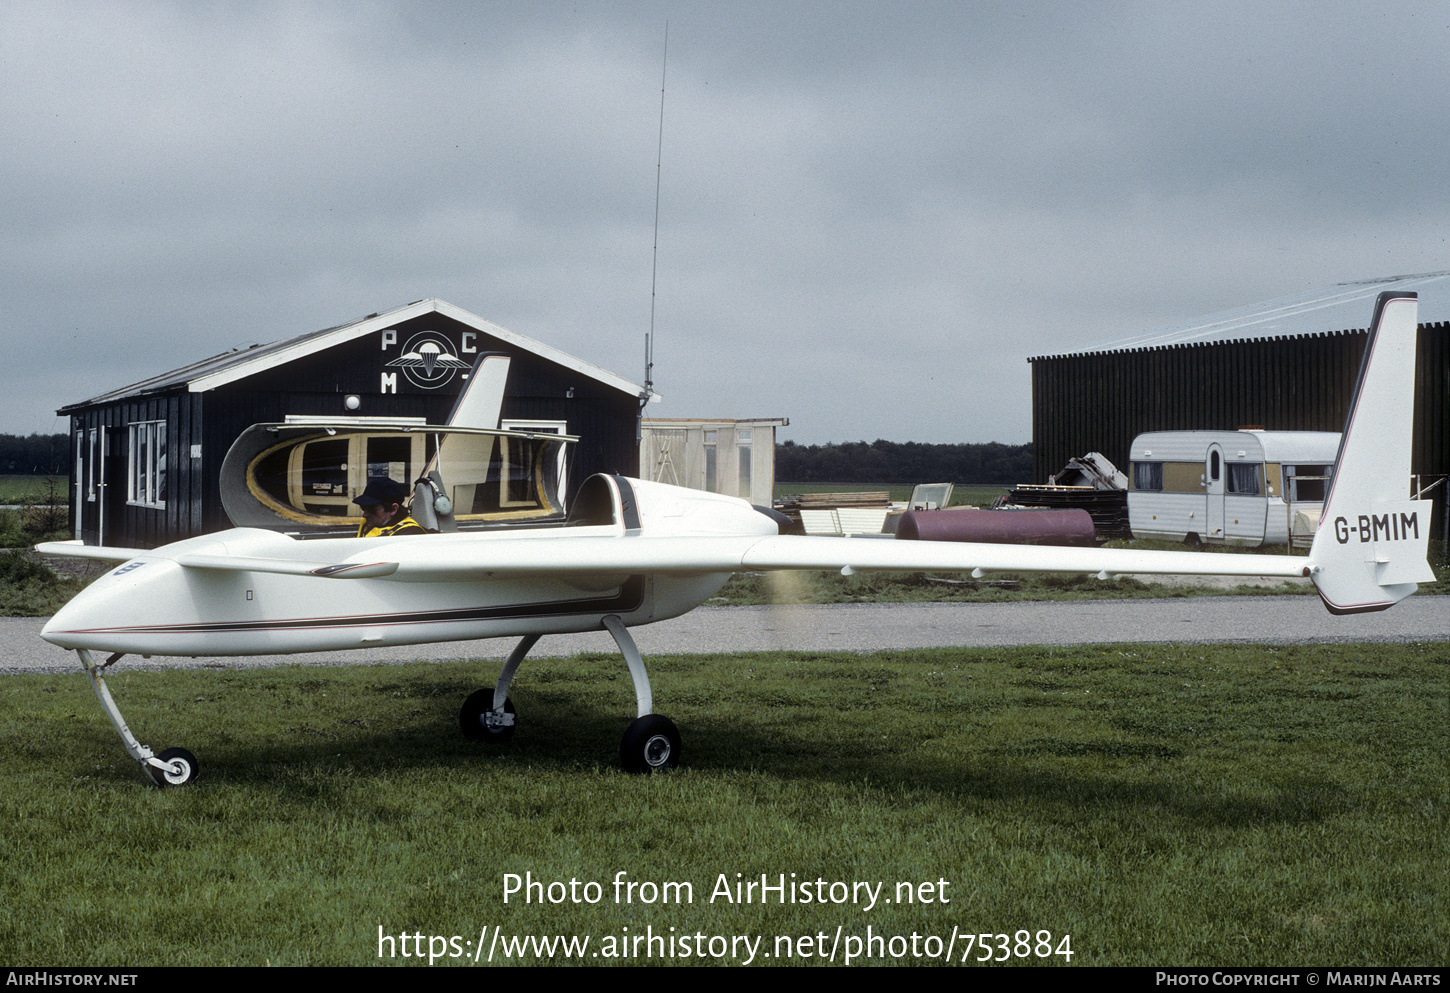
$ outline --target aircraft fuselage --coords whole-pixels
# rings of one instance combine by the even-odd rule
[[[634,506],[609,524],[382,538],[341,538],[301,541],[270,531],[245,528],[184,540],[137,556],[111,570],[59,611],[43,628],[43,638],[64,648],[143,655],[216,656],[296,653],[500,637],[601,630],[603,617],[614,615],[631,627],[686,614],[718,590],[731,573],[683,564],[672,571],[631,570],[625,562],[611,564],[615,551],[646,538],[692,536],[703,542],[757,538],[777,531],[774,524],[742,501],[654,484],[620,480]],[[538,571],[531,566],[582,551],[595,554],[603,564],[565,573]],[[363,577],[328,580],[306,570],[324,559],[335,571]],[[689,524],[697,508],[717,515],[717,524],[703,532]],[[382,559],[405,564],[402,573],[367,572]],[[232,562],[229,568],[206,568],[208,559]],[[291,562],[300,574],[270,572]],[[717,525],[723,507],[731,525]],[[248,560],[260,564],[257,572],[243,567]]]

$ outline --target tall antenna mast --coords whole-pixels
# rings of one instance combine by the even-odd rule
[[[653,345],[655,322],[655,307],[657,276],[659,212],[662,166],[662,150],[666,72],[667,67],[668,31],[668,21],[666,21],[662,67],[661,102],[657,158],[657,173],[652,271],[650,324],[645,343],[645,379],[644,392],[641,397],[641,413],[653,392],[652,370],[653,366]]]

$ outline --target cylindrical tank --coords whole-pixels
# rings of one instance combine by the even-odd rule
[[[1093,520],[1087,511],[1080,509],[1026,510],[1019,511],[955,508],[951,509],[907,512],[902,517],[896,532],[897,539],[1016,544],[1090,546],[1094,544]]]

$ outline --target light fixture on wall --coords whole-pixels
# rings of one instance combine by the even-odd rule
[[[361,401],[359,395],[350,394],[345,397],[344,404],[346,410],[351,411],[355,411],[359,409],[361,405]]]
[[[575,391],[573,387],[566,388],[566,399],[573,399]]]

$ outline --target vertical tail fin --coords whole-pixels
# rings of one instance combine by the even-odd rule
[[[448,426],[495,429],[499,427],[503,397],[511,362],[510,355],[498,352],[487,352],[479,355],[464,387],[457,399],[447,421]]]
[[[1309,556],[1310,574],[1327,608],[1335,614],[1383,610],[1414,592],[1420,582],[1433,582],[1435,577],[1426,560],[1432,503],[1407,499],[1410,465],[1418,303],[1415,293],[1385,292],[1378,297],[1361,368],[1340,444],[1334,474]]]

